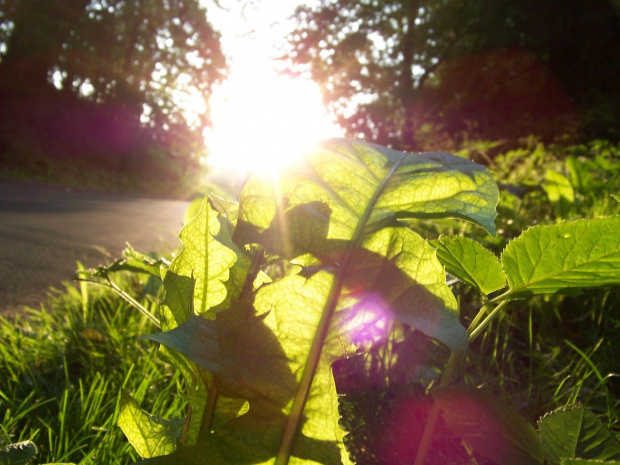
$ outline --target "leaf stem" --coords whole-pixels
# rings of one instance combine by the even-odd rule
[[[414,465],[424,465],[437,424],[439,417],[440,409],[437,402],[433,401],[431,409],[415,460]],[[509,302],[507,300],[501,302],[483,319],[488,310],[490,305],[488,302],[483,305],[472,321],[467,330],[470,343],[478,337],[482,332]],[[442,375],[439,385],[440,388],[448,386],[452,378],[456,366],[461,356],[462,352],[452,352]]]
[[[437,402],[433,401],[425,429],[416,456],[414,465],[423,465],[426,459],[433,435],[435,431],[439,417],[440,410]],[[442,375],[439,385],[440,388],[449,385],[456,367],[460,358],[462,352],[452,352]]]
[[[156,317],[147,309],[143,306],[136,300],[114,283],[106,276],[106,281],[107,282],[103,283],[99,281],[79,278],[76,280],[97,285],[104,287],[109,287],[115,292],[123,299],[146,316],[158,327],[161,327],[160,320]]]
[[[480,309],[471,322],[468,328],[467,329],[467,333],[469,337],[470,332],[477,327],[482,319],[488,311],[488,310],[490,306],[489,302],[486,302]]]
[[[211,385],[207,394],[206,404],[203,416],[200,430],[200,434],[209,434],[212,424],[213,416],[217,402],[219,394],[217,387],[215,383],[215,379],[211,379]]]
[[[493,320],[499,313],[510,301],[502,301],[488,315],[481,323],[476,326],[473,326],[473,321],[467,331],[469,337],[469,341],[470,343],[478,337],[482,332]]]

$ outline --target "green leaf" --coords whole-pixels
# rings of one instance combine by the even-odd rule
[[[556,217],[561,218],[566,218],[570,212],[571,207],[574,202],[574,193],[573,188],[569,180],[561,174],[551,170],[546,172],[545,179],[542,184],[542,188],[547,194],[555,213]]]
[[[323,143],[297,166],[283,174],[277,187],[265,180],[251,178],[241,193],[239,221],[235,235],[239,242],[246,243],[256,242],[264,245],[268,250],[290,258],[307,253],[317,254],[341,246],[365,229],[372,230],[398,218],[461,218],[478,224],[495,235],[494,222],[498,197],[497,185],[485,167],[461,158],[442,153],[410,154],[354,140],[334,139]]]
[[[403,227],[386,227],[366,237],[360,248],[351,251],[349,267],[343,281],[345,288],[341,297],[341,308],[345,314],[335,316],[340,322],[347,319],[350,333],[340,337],[356,340],[361,337],[360,331],[378,332],[379,327],[390,328],[389,322],[394,319],[413,327],[442,342],[455,351],[464,349],[467,345],[466,331],[459,321],[457,302],[446,283],[445,273],[433,247],[415,232]]]
[[[468,387],[449,387],[435,390],[433,394],[441,409],[441,414],[448,427],[471,447],[484,456],[502,465],[531,465],[542,464],[544,455],[540,440],[535,430],[518,412],[515,407],[481,390]]]
[[[138,404],[124,391],[122,391],[118,424],[129,441],[141,457],[146,458],[168,454],[175,450],[177,441],[181,436],[181,429],[183,422],[166,421],[148,414],[139,408]]]
[[[254,178],[244,187],[234,239],[240,245],[258,243],[277,258],[296,258],[303,271],[277,277],[271,284],[264,281],[250,297],[233,298],[229,307],[206,313],[212,320],[192,316],[173,330],[149,337],[181,352],[213,376],[213,385],[223,398],[247,401],[250,409],[203,430],[193,448],[178,447],[170,456],[153,459],[148,463],[202,463],[207,456],[210,463],[275,463],[305,464],[311,462],[330,464],[349,463],[342,439],[344,433],[339,427],[338,401],[330,366],[355,344],[361,345],[387,331],[393,319],[414,325],[456,350],[465,346],[467,340],[464,328],[459,324],[455,300],[445,282],[445,273],[432,247],[416,234],[399,224],[398,219],[456,217],[473,221],[493,232],[498,190],[486,168],[446,154],[411,155],[356,141],[339,140],[328,142],[280,180],[278,187]],[[197,288],[204,271],[180,273],[172,262],[171,272],[195,279]],[[229,245],[228,238],[221,238],[223,227],[218,232],[219,243]],[[221,408],[221,396],[214,404],[216,416]],[[248,273],[246,279],[256,284],[255,273]]]
[[[309,351],[312,345],[325,301],[325,295],[334,279],[330,273],[320,272],[307,279],[298,275],[291,275],[271,284],[263,285],[256,294],[254,302],[244,302],[218,314],[214,321],[196,317],[168,332],[147,336],[181,352],[212,373],[222,395],[249,400],[249,410],[239,416],[230,417],[211,431],[203,431],[194,448],[178,448],[174,454],[145,463],[168,464],[178,463],[199,464],[207,455],[211,464],[252,463],[273,463],[273,458],[279,446]],[[314,378],[300,432],[296,434],[289,464],[302,464],[313,462],[332,464],[348,463],[342,443],[343,432],[338,425],[337,397],[330,370],[331,363],[343,353],[341,343],[331,337],[321,354],[319,374]]]
[[[584,167],[583,163],[579,161],[573,156],[566,157],[565,163],[569,171],[570,177],[570,181],[573,187],[583,193],[587,192],[591,185],[591,181],[592,181],[590,172]]]
[[[488,294],[504,287],[506,283],[504,272],[497,257],[479,244],[471,239],[459,236],[445,236],[431,243],[437,248],[437,255],[439,260],[445,267],[448,273],[473,287],[483,294]]]
[[[225,283],[229,278],[229,270],[237,260],[236,248],[232,242],[229,229],[225,219],[212,207],[209,201],[205,199],[197,216],[184,227],[179,236],[183,244],[183,250],[171,263],[169,270],[179,275],[195,279],[193,295],[193,312],[199,315],[204,314],[213,307],[219,304],[226,298],[227,292]]]
[[[547,460],[553,465],[561,465],[564,459],[620,460],[620,444],[596,415],[584,408],[574,408],[545,415],[539,422],[539,431],[543,444]]]
[[[507,246],[501,257],[501,261],[509,283],[511,297],[553,293],[569,293],[582,288],[615,285],[620,284],[620,216],[565,222],[552,226],[537,226],[529,229]]]
[[[34,459],[37,453],[37,449],[35,445],[32,441],[25,441],[9,445],[0,450],[0,465],[27,465]]]

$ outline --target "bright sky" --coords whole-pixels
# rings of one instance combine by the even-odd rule
[[[283,164],[299,156],[316,141],[342,135],[342,130],[333,123],[323,107],[318,86],[312,82],[299,77],[279,76],[275,70],[277,51],[275,45],[285,37],[290,25],[286,25],[286,19],[294,12],[297,2],[290,0],[259,0],[252,2],[244,2],[237,0],[220,1],[224,9],[207,4],[210,23],[221,29],[224,52],[230,57],[230,68],[229,79],[214,92],[211,103],[212,127],[205,133],[210,152],[207,163],[214,170],[233,171],[241,175],[253,172],[268,175],[273,173]]]

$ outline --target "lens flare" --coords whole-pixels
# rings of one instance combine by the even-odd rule
[[[358,346],[381,342],[387,339],[390,328],[390,324],[393,320],[393,313],[388,304],[378,295],[371,293],[362,295],[355,304],[341,312],[338,325],[343,331],[347,333],[352,343]]]

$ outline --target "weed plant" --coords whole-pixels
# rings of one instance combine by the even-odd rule
[[[161,418],[179,418],[185,414],[186,399],[176,393],[187,392],[183,377],[159,360],[154,344],[136,337],[157,331],[151,321],[108,289],[82,286],[79,290],[71,286],[40,309],[11,320],[0,318],[0,412],[1,434],[10,434],[14,442],[31,439],[39,446],[40,462],[61,462],[118,464],[135,462],[138,457],[116,426],[119,414],[121,388],[128,391],[136,404]],[[457,384],[479,387],[511,401],[532,424],[543,414],[561,407],[582,404],[594,411],[617,436],[620,430],[620,384],[617,361],[620,350],[620,290],[616,288],[587,290],[578,296],[544,295],[512,303],[472,345],[454,377]],[[534,141],[529,146],[494,157],[492,171],[501,188],[497,224],[500,234],[494,239],[467,225],[449,220],[409,225],[428,239],[448,234],[473,238],[498,254],[514,238],[533,224],[551,225],[563,219],[600,217],[618,214],[620,205],[612,196],[620,193],[620,148],[601,142],[566,148],[540,146]],[[344,441],[351,457],[357,464],[413,463],[417,445],[409,443],[409,449],[397,449],[402,422],[391,423],[396,413],[409,416],[408,431],[425,424],[431,406],[424,400],[424,389],[410,380],[423,378],[431,385],[447,354],[446,349],[418,331],[402,329],[410,332],[360,355],[352,354],[333,369],[341,399],[342,424],[349,432]],[[494,463],[470,451],[440,421],[430,455],[441,465],[474,459],[479,465]],[[157,285],[142,283],[140,275],[114,274],[115,285],[135,296],[146,311],[158,315]],[[451,284],[459,303],[462,323],[468,327],[476,312],[477,294],[462,283]],[[419,366],[423,358],[427,373],[402,368]],[[391,456],[380,455],[390,449]]]

